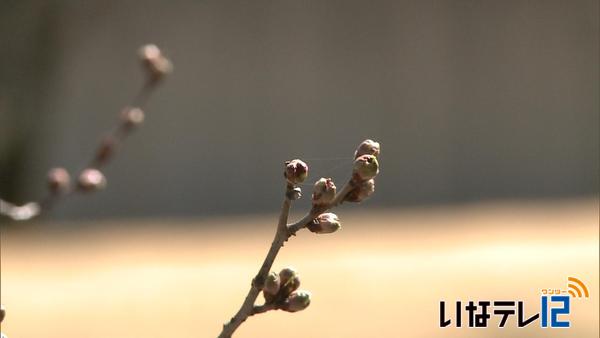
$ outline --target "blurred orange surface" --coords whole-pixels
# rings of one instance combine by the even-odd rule
[[[307,310],[297,313],[271,312],[250,318],[237,332],[236,337],[595,337],[599,335],[599,272],[598,199],[568,201],[491,203],[448,207],[382,210],[372,209],[368,212],[353,212],[344,207],[339,211],[343,229],[333,235],[315,235],[304,230],[284,247],[274,266],[276,270],[289,265],[296,267],[301,274],[302,288],[312,291],[313,301]],[[162,220],[59,224],[45,223],[11,224],[1,230],[1,300],[8,310],[1,330],[11,338],[216,337],[222,323],[237,310],[271,242],[277,215],[261,217],[237,217],[196,220]],[[590,291],[590,299],[573,299],[570,329],[540,329],[539,321],[518,330],[512,316],[505,329],[498,329],[495,316],[487,329],[439,328],[439,300],[524,300],[530,315],[539,310],[540,288],[565,287],[568,275],[583,279]]]

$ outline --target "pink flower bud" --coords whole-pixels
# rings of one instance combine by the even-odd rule
[[[369,139],[367,139],[360,144],[355,152],[355,159],[363,155],[372,155],[376,157],[379,155],[380,151],[380,145],[379,143]]]
[[[122,111],[121,115],[121,119],[124,125],[129,128],[135,127],[141,124],[144,120],[145,116],[143,111],[139,108],[127,108]]]
[[[157,46],[152,44],[148,44],[140,48],[139,54],[143,65],[151,79],[154,81],[158,81],[168,74],[172,72],[173,67],[170,61],[163,55],[161,51]]]
[[[357,186],[346,196],[345,200],[351,202],[360,202],[364,200],[374,193],[375,189],[375,181],[371,178],[370,180],[359,182]]]
[[[293,160],[285,162],[285,167],[284,176],[290,184],[294,185],[302,183],[307,178],[308,174],[308,166],[302,161],[298,159]]]
[[[310,304],[311,300],[311,296],[310,292],[302,290],[298,290],[291,293],[287,299],[282,307],[283,311],[294,312],[303,310],[307,308]]]
[[[379,167],[378,162],[376,157],[372,155],[362,155],[357,158],[354,163],[353,172],[353,177],[359,180],[359,181],[363,181],[371,179],[375,177],[379,172]]]
[[[102,189],[106,186],[106,180],[103,174],[99,170],[95,169],[86,169],[81,172],[78,181],[78,188],[83,191],[88,192],[94,191]]]
[[[315,183],[312,196],[312,200],[314,205],[324,205],[329,203],[333,201],[335,197],[336,191],[336,187],[334,183],[331,178],[321,178]]]
[[[335,232],[341,228],[341,224],[336,214],[332,213],[323,213],[313,220],[307,227],[311,232],[319,234],[326,234]]]
[[[47,177],[48,188],[52,194],[58,194],[67,191],[69,187],[70,183],[70,176],[66,169],[62,168],[53,168],[48,172]]]

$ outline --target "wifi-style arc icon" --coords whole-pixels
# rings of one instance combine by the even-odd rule
[[[574,298],[583,298],[581,297],[589,298],[589,293],[587,288],[584,283],[580,280],[574,277],[568,277],[568,293]]]

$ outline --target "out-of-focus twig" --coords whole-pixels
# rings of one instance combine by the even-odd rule
[[[173,69],[172,63],[161,51],[157,46],[151,44],[140,47],[139,58],[145,74],[145,80],[129,105],[122,110],[117,123],[100,141],[92,158],[78,175],[76,185],[71,184],[71,177],[65,168],[54,168],[49,171],[47,176],[48,190],[46,196],[39,200],[26,203],[22,205],[17,205],[0,198],[0,216],[5,216],[16,221],[22,221],[31,219],[50,209],[59,201],[76,193],[86,193],[100,190],[105,187],[107,182],[101,169],[109,163],[119,145],[143,122],[145,115],[143,110],[154,91],[163,80]]]

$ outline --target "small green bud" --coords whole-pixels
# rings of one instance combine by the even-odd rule
[[[279,275],[275,272],[271,272],[267,277],[264,284],[263,288],[263,292],[267,294],[274,295],[275,295],[279,292],[280,286],[280,282]]]
[[[355,160],[353,170],[353,177],[361,181],[365,181],[374,178],[379,172],[379,167],[378,162],[376,157],[372,155],[362,155]]]
[[[375,181],[371,178],[370,180],[359,182],[357,186],[346,196],[345,200],[351,202],[360,202],[364,200],[374,193],[375,189]]]
[[[312,198],[313,205],[324,205],[329,203],[333,201],[335,197],[336,191],[336,187],[334,183],[331,178],[321,178],[315,183],[313,191]]]
[[[307,227],[311,232],[319,234],[326,234],[335,232],[341,228],[341,223],[340,223],[337,215],[333,213],[323,213],[313,220]]]
[[[290,184],[294,185],[302,183],[308,176],[308,166],[302,161],[298,159],[293,160],[285,162],[285,167],[284,176]]]
[[[281,308],[285,311],[291,312],[295,312],[300,311],[306,309],[310,305],[311,299],[311,293],[307,291],[302,290],[298,290],[291,293]]]
[[[89,192],[98,190],[103,189],[106,185],[106,180],[104,176],[100,171],[96,169],[89,168],[82,171],[79,177],[78,181],[78,185],[79,189],[85,192]]]
[[[363,155],[372,155],[376,157],[379,155],[380,151],[380,145],[379,143],[369,139],[367,139],[360,144],[355,152],[355,159]]]

